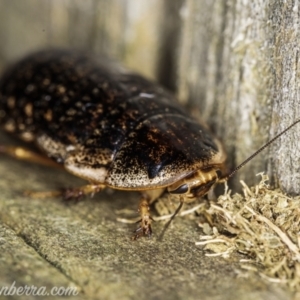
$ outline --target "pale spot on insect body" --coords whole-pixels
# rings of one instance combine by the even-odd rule
[[[7,104],[10,109],[13,109],[15,106],[16,101],[15,97],[9,97],[7,100]]]
[[[75,150],[75,146],[71,145],[69,145],[66,147],[66,151],[69,152],[74,151]]]
[[[90,145],[94,144],[94,140],[93,139],[90,139],[86,140],[85,144],[86,142],[86,145]]]
[[[66,116],[62,116],[59,118],[59,122],[64,122],[66,118],[64,117]]]
[[[73,144],[76,144],[77,143],[77,139],[76,136],[72,133],[71,133],[67,135],[68,140]]]
[[[109,86],[108,82],[104,81],[99,87],[101,88],[99,89],[103,89],[106,90]]]
[[[53,93],[56,89],[56,85],[54,84],[50,84],[48,87],[48,91],[49,93]]]
[[[155,96],[156,95],[145,93],[140,93],[139,95],[140,97],[149,98],[154,98]]]
[[[26,93],[28,94],[35,90],[36,87],[34,86],[36,85],[30,84],[28,85],[27,86],[25,90]]]
[[[48,86],[51,82],[49,78],[45,78],[42,83],[44,86]]]
[[[75,92],[73,90],[69,89],[68,92],[68,94],[70,97],[74,97],[75,96]]]
[[[44,100],[49,101],[53,98],[49,95],[45,95],[44,98]]]
[[[99,93],[99,89],[98,88],[94,88],[92,92],[94,95],[98,95]]]
[[[48,109],[44,115],[44,117],[47,121],[51,121],[53,116],[52,110],[50,109]]]
[[[153,134],[149,133],[147,134],[147,138],[149,141],[153,141],[153,142],[158,144],[159,146],[159,140],[156,138],[155,137]]]
[[[79,101],[75,103],[75,105],[77,108],[81,108],[83,106],[82,102]]]
[[[25,125],[22,123],[18,123],[18,129],[21,131],[25,130]]]
[[[23,132],[20,134],[20,138],[25,141],[28,142],[33,141],[35,139],[35,135],[31,132],[25,132],[27,131]]]
[[[101,113],[103,113],[103,105],[102,104],[98,104],[96,108],[96,112],[100,114]]]
[[[86,95],[82,97],[82,100],[88,102],[92,101],[91,100],[90,96]]]
[[[67,110],[66,113],[68,116],[74,116],[76,114],[76,110],[73,108],[71,108]]]
[[[31,125],[33,123],[33,119],[30,117],[29,117],[25,119],[25,124],[27,125]]]
[[[33,107],[32,103],[29,102],[25,105],[24,110],[25,114],[29,117],[32,117]]]
[[[9,132],[14,132],[16,128],[16,125],[14,120],[10,119],[4,124],[4,129]]]
[[[70,99],[69,98],[68,96],[64,96],[62,99],[63,104],[64,103],[68,103]]]
[[[58,85],[57,88],[58,93],[60,94],[64,94],[66,92],[66,88],[62,85]]]
[[[96,135],[100,135],[101,131],[100,130],[96,128],[95,130],[94,128],[94,134]]]

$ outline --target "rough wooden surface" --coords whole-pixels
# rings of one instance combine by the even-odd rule
[[[298,1],[198,1],[187,1],[183,30],[179,66],[179,95],[182,100],[189,99],[190,103],[211,126],[218,136],[221,137],[229,154],[229,165],[233,166],[241,162],[273,136],[285,128],[300,116],[299,75],[299,14]],[[250,184],[255,182],[254,174],[268,169],[269,177],[276,181],[285,191],[299,194],[300,190],[299,170],[300,166],[300,147],[296,144],[300,136],[299,125],[280,140],[275,146],[270,148],[240,171],[236,179],[243,179]]]
[[[204,251],[193,243],[199,240],[200,230],[195,221],[188,218],[177,218],[161,242],[156,239],[164,224],[155,221],[154,228],[155,234],[151,240],[145,238],[134,242],[130,238],[135,224],[127,225],[116,221],[118,210],[125,209],[135,210],[138,203],[138,194],[122,192],[104,192],[80,202],[67,204],[59,199],[31,199],[22,195],[23,190],[49,190],[81,184],[80,180],[64,172],[46,168],[8,158],[0,157],[0,247],[1,251],[0,268],[0,287],[9,286],[16,280],[16,286],[33,285],[37,287],[46,286],[48,292],[53,287],[63,287],[76,286],[80,292],[78,297],[86,299],[229,299],[251,300],[270,299],[282,300],[292,299],[292,294],[282,286],[275,285],[263,280],[254,274],[250,275],[246,271],[239,268],[238,261],[241,257],[235,257],[227,260],[219,257],[206,257]],[[16,296],[11,299],[29,299],[31,298]],[[3,135],[0,141],[4,141]]]
[[[273,101],[272,118],[272,133],[278,132],[289,125],[294,120],[300,118],[300,95],[299,91],[300,83],[300,65],[299,54],[300,48],[299,5],[298,1],[281,2],[279,6],[273,1],[268,10],[268,15],[269,25],[268,38],[270,42],[270,52],[269,63],[271,71],[270,82],[271,93]],[[275,144],[272,151],[273,155],[269,163],[270,172],[276,174],[274,180],[287,192],[293,194],[300,194],[300,149],[299,143],[300,137],[300,125],[294,130],[287,135],[281,138],[279,142]]]

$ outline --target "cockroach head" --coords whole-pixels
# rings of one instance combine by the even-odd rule
[[[174,183],[168,187],[168,192],[172,194],[179,195],[181,199],[184,199],[184,202],[188,202],[193,201],[194,198],[201,197],[208,193],[211,188],[217,183],[226,181],[236,173],[240,169],[266,148],[272,143],[289,130],[298,123],[300,122],[300,119],[298,119],[288,127],[273,138],[254,153],[243,162],[236,167],[231,171],[225,174],[221,174],[221,165],[214,165],[202,168],[196,171],[182,179]]]
[[[215,183],[217,183],[220,175],[219,169],[215,167],[208,167],[210,168],[205,168],[198,170],[194,172],[188,176],[173,184],[168,187],[168,192],[172,194],[177,195],[184,199],[184,202],[189,202],[196,198],[201,197],[208,193]]]

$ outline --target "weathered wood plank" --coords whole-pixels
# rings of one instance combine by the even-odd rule
[[[268,10],[268,38],[270,46],[269,63],[271,71],[270,83],[272,100],[272,132],[276,133],[286,127],[294,120],[300,118],[300,65],[299,54],[300,48],[299,5],[299,1],[286,1],[272,2],[271,0]],[[300,148],[299,144],[300,136],[300,127],[298,126],[294,130],[284,137],[273,147],[271,160],[269,162],[270,172],[274,172],[275,176],[274,179],[287,193],[300,194]]]
[[[63,289],[74,288],[74,294],[69,294],[69,299],[76,299],[81,296],[80,289],[71,279],[65,276],[59,269],[52,265],[52,262],[40,256],[40,254],[33,248],[26,243],[25,236],[21,237],[12,229],[1,223],[0,226],[0,247],[1,251],[0,266],[1,270],[0,277],[0,298],[2,299],[6,298],[17,299],[18,297],[16,290],[17,289],[34,286],[36,289],[32,288],[32,292],[28,289],[25,291],[19,290],[19,299],[35,299],[34,294],[43,293],[53,293],[52,296],[57,292],[56,287]]]

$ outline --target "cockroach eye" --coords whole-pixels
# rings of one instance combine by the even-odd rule
[[[212,180],[208,182],[192,189],[191,190],[191,194],[195,195],[193,196],[196,197],[200,197],[206,194],[211,188],[214,184],[215,184],[216,180]]]
[[[171,191],[169,191],[169,193],[174,194],[183,194],[187,193],[188,189],[188,185],[186,184],[184,184],[182,185],[175,190]]]

